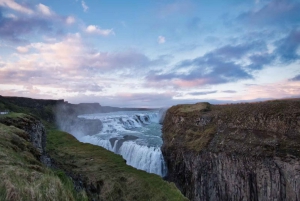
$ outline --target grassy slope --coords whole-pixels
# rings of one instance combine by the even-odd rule
[[[126,165],[124,160],[119,156],[112,153],[100,147],[79,142],[70,134],[56,130],[56,126],[51,121],[54,109],[50,106],[45,107],[38,111],[12,103],[4,99],[0,99],[0,109],[8,109],[19,113],[11,113],[7,115],[0,115],[0,119],[6,116],[20,118],[26,117],[24,113],[33,115],[37,118],[41,119],[47,130],[47,149],[51,157],[55,159],[59,167],[63,168],[65,172],[73,174],[81,174],[81,177],[88,182],[92,182],[100,193],[103,200],[175,200],[187,200],[174,185],[163,180],[159,176],[141,171]],[[28,175],[35,174],[35,170],[25,168],[25,173],[16,178],[10,178],[13,182],[19,184],[24,187],[17,186],[18,189],[26,189],[32,186],[38,186],[30,190],[35,194],[44,193],[48,192],[46,197],[41,200],[85,200],[85,196],[80,193],[74,192],[74,185],[67,176],[62,172],[54,172],[44,167],[35,158],[34,160],[42,170],[42,174],[56,180],[57,183],[52,185],[52,189],[42,191],[38,188],[47,189],[46,185],[52,183],[48,181],[38,185],[33,185],[32,181],[27,181]],[[18,158],[11,158],[11,165],[1,167],[0,174],[8,169],[18,169],[19,167],[15,165],[16,160],[23,160],[24,156],[17,152]],[[4,131],[7,126],[1,124],[0,131],[5,133],[0,142],[0,149],[11,140]],[[0,182],[0,200],[5,200],[7,190],[4,184]],[[62,190],[58,192],[66,191],[66,195],[72,195],[74,198],[56,194],[51,192],[58,190],[56,186]],[[23,200],[36,200],[29,196],[27,196],[27,190],[17,196],[29,197]],[[0,161],[8,159],[3,157],[4,153],[0,151]],[[9,149],[3,148],[7,149],[6,156],[12,155],[13,151]],[[13,136],[17,134],[15,130],[8,133]],[[88,195],[89,199],[94,198],[99,199],[94,195]]]
[[[75,193],[72,182],[64,173],[56,171],[55,172],[43,166],[35,156],[35,149],[28,140],[28,134],[24,132],[24,131],[13,126],[7,126],[0,123],[0,200],[16,201],[20,200],[24,201],[43,200],[67,200],[65,201],[74,200],[87,200],[87,197],[82,193]],[[13,113],[8,115],[10,117],[26,118],[26,115],[22,114]],[[6,118],[7,115],[1,115],[0,118]]]
[[[81,174],[85,176],[86,183],[93,183],[97,190],[103,200],[144,200],[163,201],[168,200],[172,201],[181,200],[186,200],[176,187],[174,185],[162,180],[159,176],[141,171],[126,165],[124,159],[120,156],[115,154],[100,147],[88,144],[78,142],[73,136],[67,133],[55,130],[51,130],[48,134],[48,140],[47,150],[50,155],[57,163],[60,167],[75,174]]]

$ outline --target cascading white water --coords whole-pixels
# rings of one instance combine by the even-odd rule
[[[150,173],[154,173],[163,176],[165,176],[166,170],[164,162],[160,148],[156,147],[152,147],[142,146],[135,143],[131,141],[127,141],[129,142],[124,142],[123,144],[118,151],[118,153],[122,155],[125,160],[128,161],[127,164],[142,170],[144,170]]]
[[[83,115],[79,116],[80,118],[93,119],[100,119],[103,125],[102,133],[92,136],[85,136],[79,139],[80,141],[97,145],[121,155],[125,159],[127,164],[139,169],[162,176],[166,176],[166,168],[160,148],[162,144],[161,133],[161,126],[158,122],[160,118],[158,111],[137,112],[135,111],[128,111],[124,112],[118,112]]]

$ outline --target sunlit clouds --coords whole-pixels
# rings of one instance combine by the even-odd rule
[[[0,95],[64,99],[71,102],[98,102],[103,105],[139,107],[159,107],[182,103],[192,103],[202,101],[209,101],[215,103],[223,103],[237,101],[257,101],[270,99],[300,97],[300,2],[294,0],[234,1],[215,1],[205,3],[193,0],[166,2],[159,1],[143,2],[121,2],[117,5],[110,1],[74,0],[60,2],[56,1],[0,0]]]

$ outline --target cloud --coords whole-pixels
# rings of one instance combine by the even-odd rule
[[[277,99],[281,98],[300,97],[300,82],[279,81],[281,82],[279,82],[261,85],[250,85],[245,89],[245,93],[243,94],[238,94],[235,96],[231,96],[230,99],[233,100],[251,100],[260,98],[261,99],[272,99],[276,98]]]
[[[7,7],[13,10],[27,14],[33,14],[33,10],[32,10],[29,8],[18,3],[13,0],[0,0],[0,6],[5,7]]]
[[[268,50],[264,41],[254,41],[254,42],[238,44],[239,45],[226,45],[217,49],[216,49],[211,53],[220,56],[221,56],[228,59],[229,58],[239,59],[245,55],[250,52],[254,52],[259,51],[259,52]]]
[[[19,53],[27,53],[29,51],[28,47],[22,46],[24,47],[21,46],[19,46],[16,48]]]
[[[300,74],[296,76],[289,80],[292,81],[300,81]]]
[[[83,82],[72,83],[68,84],[68,82],[65,87],[67,93],[68,92],[84,93],[87,92],[100,92],[102,91],[104,87],[101,86],[96,83],[91,82],[87,81]]]
[[[280,59],[284,62],[291,62],[299,59],[300,57],[297,52],[300,46],[300,30],[292,30],[286,37],[276,42],[277,47],[275,51],[275,52]]]
[[[275,55],[266,53],[260,53],[262,54],[257,53],[259,54],[254,54],[249,56],[249,61],[250,59],[251,64],[247,65],[247,68],[253,70],[258,70],[262,69],[265,65],[271,64],[276,58]]]
[[[260,70],[268,66],[277,65],[279,60],[283,64],[289,62],[293,62],[300,59],[299,51],[300,43],[300,30],[293,30],[281,39],[272,44],[266,40],[255,40],[247,42],[241,42],[237,44],[229,44],[219,47],[208,52],[202,56],[187,60],[183,60],[177,63],[174,68],[168,72],[158,71],[153,71],[149,72],[146,78],[151,85],[155,86],[157,82],[167,82],[170,86],[182,88],[188,88],[207,85],[224,84],[222,83],[236,82],[240,80],[253,79],[252,72]],[[270,46],[270,44],[274,45],[271,49],[266,45]]]
[[[220,92],[227,93],[237,93],[237,91],[233,90],[225,90]]]
[[[96,34],[104,36],[113,35],[115,35],[114,31],[112,30],[114,29],[102,29],[99,27],[95,25],[89,25],[86,29],[85,31],[88,33],[92,34]]]
[[[88,12],[86,11],[90,8],[86,5],[85,1],[82,0],[81,3],[82,7],[85,13],[86,12]]]
[[[75,23],[76,20],[75,19],[73,16],[69,16],[66,18],[66,22],[67,24],[71,24]]]
[[[172,98],[174,94],[170,93],[138,93],[125,92],[121,93],[117,93],[113,95],[83,95],[79,94],[78,96],[68,98],[69,101],[77,103],[84,102],[89,102],[92,100],[99,100],[100,104],[104,106],[108,105],[111,106],[132,107],[134,108],[139,107],[143,107],[156,108],[174,105],[174,104],[178,104],[184,102],[181,100],[176,100]],[[194,103],[197,101],[195,100],[189,100],[189,101]],[[187,99],[186,102],[188,102]]]
[[[164,58],[151,59],[143,54],[133,50],[128,50],[120,52],[101,52],[97,51],[92,47],[84,42],[79,34],[70,34],[61,40],[52,42],[44,42],[34,43],[24,46],[20,46],[16,49],[21,54],[15,53],[14,60],[4,62],[0,70],[0,84],[33,85],[46,86],[62,90],[67,93],[92,92],[102,91],[105,85],[106,90],[111,83],[121,83],[122,86],[127,85],[122,81],[134,79],[139,75],[143,75],[149,66],[156,66],[165,61]],[[122,80],[118,78],[122,75]],[[0,57],[0,64],[2,63]]]
[[[188,93],[188,95],[197,96],[205,95],[217,93],[219,91],[216,90],[214,91],[210,91],[198,92],[194,92]]]
[[[271,51],[268,49],[265,41],[253,41],[236,44],[237,45],[230,44],[217,48],[205,54],[205,55],[188,60],[183,60],[176,65],[170,72],[154,71],[149,72],[146,78],[151,85],[155,86],[157,82],[167,82],[175,87],[184,88],[189,88],[207,85],[223,84],[225,83],[236,82],[240,80],[252,79],[255,77],[250,73],[254,70],[261,70],[266,66],[275,64],[278,58],[285,63],[288,61],[294,61],[300,58],[297,51],[298,51],[300,44],[300,32],[294,30],[286,36],[279,40],[275,44],[275,50]]]
[[[52,31],[52,27],[50,26],[50,22],[42,18],[32,17],[34,16],[25,17],[27,16],[14,18],[5,17],[0,8],[0,36],[5,39],[12,41],[18,42],[20,41],[24,41],[23,37],[21,36],[31,33],[40,33],[38,32],[42,31],[45,33],[49,33]]]
[[[165,43],[166,41],[165,37],[161,36],[158,36],[158,43],[161,44]]]
[[[0,32],[0,36],[2,40],[15,43],[17,42],[28,43],[30,39],[35,38],[35,39],[48,36],[55,37],[60,37],[64,33],[65,25],[74,23],[76,19],[72,16],[62,16],[57,14],[53,11],[47,6],[41,3],[36,5],[29,4],[33,8],[29,10],[33,11],[30,15],[22,12],[18,12],[10,13],[10,7],[5,6],[1,6],[1,5],[9,5],[6,0],[0,0]],[[9,3],[14,3],[14,1],[10,0]]]
[[[177,64],[176,69],[169,73],[150,72],[146,79],[150,82],[156,82],[164,80],[168,80],[172,82],[175,86],[180,87],[192,87],[208,85],[215,84],[219,84],[238,81],[239,80],[250,79],[254,78],[242,68],[243,66],[232,61],[227,61],[221,57],[219,57],[215,54],[211,52],[206,54],[206,55],[189,60],[184,60]],[[185,72],[180,71],[185,69],[192,69]]]
[[[38,11],[44,15],[47,16],[52,16],[54,14],[50,9],[49,7],[45,5],[40,3],[41,4],[39,4],[36,6]]]
[[[299,24],[300,20],[300,4],[298,1],[290,0],[271,0],[264,6],[261,8],[262,9],[245,12],[239,15],[238,20],[242,20],[242,21],[252,25],[254,26],[258,25],[259,26],[263,25],[264,26],[282,26]]]

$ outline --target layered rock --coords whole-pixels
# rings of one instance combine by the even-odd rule
[[[285,101],[276,101],[248,104],[224,105],[211,105],[207,103],[201,103],[193,105],[180,105],[170,108],[167,112],[163,127],[163,143],[162,151],[168,167],[168,180],[174,182],[183,193],[191,200],[300,200],[300,100],[287,100]]]

